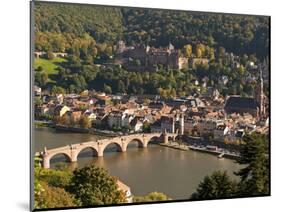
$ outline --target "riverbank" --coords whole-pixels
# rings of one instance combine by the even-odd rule
[[[234,160],[240,158],[240,156],[235,154],[228,153],[221,151],[212,150],[208,149],[205,147],[201,148],[192,146],[189,146],[189,149],[194,151],[198,151],[206,153],[212,154],[218,157],[218,156],[222,156],[220,158],[224,157],[225,158],[232,159]]]
[[[88,129],[76,127],[70,127],[62,125],[55,125],[55,129],[59,131],[70,132],[77,133],[81,133],[97,135],[109,137],[114,137],[119,136],[124,134],[122,134],[110,131],[104,130],[100,130],[92,128]]]
[[[45,121],[35,120],[34,122],[34,126],[37,127],[53,127],[53,122],[51,121]]]
[[[102,136],[110,137],[114,137],[122,135],[124,135],[123,133],[119,132],[115,132],[108,130],[103,130],[92,128],[89,129],[77,127],[71,127],[63,125],[57,125],[55,124],[51,121],[46,121],[36,120],[33,122],[35,127],[47,127],[56,129],[57,131],[75,133],[80,133],[97,135]]]
[[[105,130],[101,130],[93,128],[91,128],[89,132],[89,133],[97,135],[105,136],[110,137],[114,137],[119,136],[124,134],[120,133],[122,134],[116,132]]]
[[[159,145],[166,147],[180,150],[185,151],[191,150],[211,154],[218,157],[220,156],[220,158],[225,158],[235,160],[239,158],[240,158],[240,156],[235,154],[228,153],[221,151],[212,150],[208,149],[205,147],[199,148],[199,147],[183,145],[179,145],[179,144],[175,142],[172,142],[168,144],[160,143]]]
[[[165,147],[167,147],[171,148],[185,151],[189,150],[189,147],[187,146],[181,146],[176,143],[167,144],[161,143],[158,144]]]
[[[82,128],[76,127],[70,127],[62,125],[55,125],[55,129],[58,131],[68,132],[81,133],[88,133],[90,132],[89,129]]]

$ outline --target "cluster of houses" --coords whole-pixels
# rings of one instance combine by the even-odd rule
[[[162,100],[153,95],[139,95],[135,96],[123,95],[107,95],[104,93],[85,91],[81,94],[51,95],[44,93],[36,86],[34,90],[36,96],[41,99],[41,103],[35,105],[35,119],[48,118],[68,126],[76,126],[84,116],[90,123],[90,128],[127,133],[146,132],[161,132],[166,131],[172,133],[178,132],[180,135],[199,136],[208,138],[224,142],[236,143],[240,141],[246,131],[250,132],[258,130],[265,132],[268,127],[268,121],[259,117],[259,105],[255,102],[253,103],[256,108],[249,104],[253,99],[250,100],[243,97],[232,96],[224,100],[216,90],[200,97],[189,96],[185,98]],[[248,104],[241,104],[244,102]]]

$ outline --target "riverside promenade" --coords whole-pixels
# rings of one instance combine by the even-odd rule
[[[171,142],[167,143],[159,143],[159,145],[166,147],[167,147],[184,151],[188,151],[190,150],[197,151],[214,155],[220,157],[218,156],[224,157],[230,159],[235,159],[240,158],[240,155],[236,154],[231,154],[233,153],[226,152],[226,150],[218,149],[220,150],[213,150],[209,149],[206,147],[196,147],[191,145],[181,144],[180,144],[176,142]]]

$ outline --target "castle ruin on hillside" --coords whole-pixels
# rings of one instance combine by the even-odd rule
[[[126,46],[124,41],[119,41],[117,45],[117,55],[115,60],[115,64],[121,64],[125,69],[133,71],[153,71],[157,70],[159,66],[171,69],[181,69],[188,66],[191,61],[193,67],[194,59],[190,59],[180,56],[179,51],[175,49],[173,45],[170,42],[167,48],[156,48],[148,46],[141,45],[135,46]],[[208,59],[203,58],[198,62],[203,63],[208,63]]]

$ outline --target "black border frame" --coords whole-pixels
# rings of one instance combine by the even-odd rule
[[[107,207],[126,206],[142,205],[159,204],[166,203],[189,202],[198,202],[212,200],[218,200],[239,199],[261,197],[271,197],[271,182],[272,178],[271,173],[271,132],[271,16],[269,15],[244,14],[232,13],[216,12],[198,11],[178,9],[155,8],[141,7],[128,6],[118,5],[105,5],[99,4],[81,3],[52,1],[32,0],[28,3],[30,3],[30,37],[29,35],[30,43],[30,50],[29,48],[30,62],[29,66],[30,72],[30,86],[29,84],[30,92],[30,97],[29,101],[30,107],[30,124],[29,122],[30,130],[30,139],[29,143],[30,151],[29,159],[30,163],[29,172],[30,170],[30,207],[29,205],[30,211],[46,211],[63,210],[78,209],[101,208]],[[56,4],[81,5],[88,6],[117,8],[140,9],[160,10],[169,11],[188,12],[192,13],[213,14],[220,14],[229,15],[244,16],[265,17],[269,19],[269,24],[268,28],[269,32],[269,45],[268,49],[269,61],[269,88],[269,129],[269,193],[262,195],[255,195],[239,197],[218,198],[202,199],[198,200],[182,199],[162,201],[144,202],[126,203],[118,204],[98,205],[88,206],[66,207],[46,208],[38,209],[34,209],[34,150],[33,129],[34,113],[33,96],[34,94],[33,89],[34,83],[33,64],[34,60],[33,56],[34,48],[34,14],[35,2],[51,4]]]

